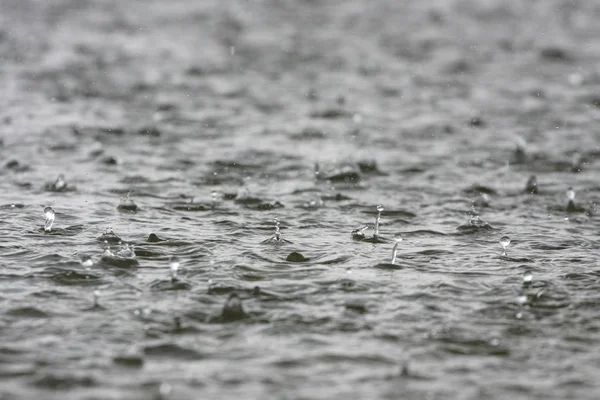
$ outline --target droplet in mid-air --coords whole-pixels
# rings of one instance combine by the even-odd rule
[[[509,237],[507,236],[502,236],[499,241],[503,249],[503,255],[506,256],[507,254],[506,250],[509,245],[510,245],[511,241]]]
[[[291,243],[291,242],[281,237],[280,223],[279,221],[276,217],[274,220],[275,226],[275,232],[273,236],[263,241],[262,243],[274,242],[277,243]]]
[[[50,232],[55,219],[55,213],[52,207],[46,207],[44,210],[45,220],[44,231],[46,232]]]
[[[527,287],[531,285],[532,283],[532,272],[529,270],[525,270],[523,274],[523,286]]]
[[[180,266],[180,261],[178,257],[176,256],[172,256],[169,261],[170,271],[171,280],[173,281],[177,281],[178,279],[178,270]]]
[[[402,235],[399,233],[398,233],[394,235],[394,239],[395,243],[393,247],[391,264],[395,264],[395,263],[397,256],[397,252],[399,244],[403,239]]]

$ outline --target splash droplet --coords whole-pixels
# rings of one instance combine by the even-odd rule
[[[171,280],[174,281],[178,280],[178,270],[180,266],[180,261],[178,257],[176,256],[172,256],[169,261],[170,271]]]
[[[573,188],[571,187],[569,187],[566,193],[567,199],[570,201],[568,202],[573,202],[575,198],[575,192]]]
[[[378,213],[377,214],[375,224],[374,233],[373,235],[375,238],[379,236],[379,226],[380,222],[381,214],[384,210],[384,208],[382,205],[378,205],[377,208]]]
[[[45,220],[44,231],[46,232],[50,232],[54,222],[55,218],[55,212],[52,207],[46,207],[44,210]]]
[[[530,286],[532,283],[532,272],[529,270],[525,270],[523,274],[523,286]]]
[[[509,245],[510,245],[511,241],[509,237],[507,236],[502,236],[499,241],[503,249],[503,255],[506,256],[507,254],[506,250]]]
[[[82,255],[80,258],[80,265],[88,269],[93,266],[93,261],[90,255]]]

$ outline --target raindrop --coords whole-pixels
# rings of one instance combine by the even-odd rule
[[[503,249],[503,256],[506,256],[507,254],[506,250],[509,245],[510,245],[511,241],[509,237],[507,236],[502,236],[499,241]]]
[[[55,213],[52,207],[46,207],[44,210],[45,220],[44,231],[46,232],[50,232],[55,219]]]

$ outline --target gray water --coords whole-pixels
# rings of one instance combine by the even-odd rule
[[[4,0],[0,5],[0,157],[0,399],[186,399],[209,398],[304,399],[356,398],[465,399],[597,399],[600,395],[600,288],[598,262],[599,136],[599,3],[590,1],[507,2],[466,0],[413,2],[241,0],[229,1]],[[384,207],[379,233],[387,242],[354,241],[351,232],[375,221],[379,203]],[[222,313],[229,296],[240,298],[244,314]],[[44,232],[44,208],[51,205],[57,214],[50,232]],[[136,259],[106,258],[133,243]],[[169,260],[174,254],[181,260],[177,279],[171,282]],[[402,233],[396,264],[390,264],[394,235]],[[537,177],[537,194],[524,189],[531,174]],[[276,218],[284,242],[272,243]],[[286,261],[294,250],[309,259],[302,262]],[[505,256],[498,240],[506,234],[511,240]],[[118,207],[127,195],[138,207]],[[568,188],[575,190],[575,204],[568,207]],[[94,260],[90,268],[79,263],[85,254]],[[474,228],[475,215],[490,225]],[[54,183],[62,173],[67,186]],[[147,242],[151,233],[164,241]]]

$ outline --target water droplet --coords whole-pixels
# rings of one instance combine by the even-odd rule
[[[80,265],[88,269],[93,266],[93,261],[90,255],[82,255],[80,258]]]
[[[510,238],[507,236],[502,236],[499,241],[503,249],[503,255],[507,256],[506,250],[509,245],[511,242]]]
[[[403,238],[401,234],[402,233],[397,233],[394,235],[394,239],[395,243],[392,250],[392,255],[391,264],[395,264],[397,257],[398,245],[399,247],[400,242],[402,242]]]
[[[349,266],[346,270],[347,275],[348,274],[351,274],[352,272],[352,270]]]
[[[525,270],[523,274],[523,285],[526,286],[530,286],[532,283],[532,272],[529,270]]]
[[[60,174],[57,178],[53,185],[55,191],[61,191],[65,189],[67,185],[65,178],[63,174]]]
[[[517,302],[521,305],[525,305],[527,302],[527,296],[523,293],[521,293],[517,298]]]
[[[246,315],[243,309],[241,300],[236,293],[232,293],[227,300],[224,305],[221,316],[224,321],[233,321],[243,319]]]
[[[159,395],[163,398],[170,395],[172,391],[172,387],[170,384],[166,383],[161,383],[160,387],[159,388]]]
[[[55,219],[55,212],[52,207],[46,207],[44,210],[45,219],[45,223],[44,228],[45,232],[50,232]]]
[[[120,201],[120,203],[117,208],[120,210],[134,212],[138,210],[138,206],[135,203],[130,197],[130,193],[128,193],[126,197],[122,197]]]
[[[169,261],[170,271],[171,281],[175,281],[179,278],[177,277],[179,266],[180,268],[180,261],[178,257],[176,256],[171,256],[170,260]]]
[[[135,251],[134,250],[134,246],[131,244],[125,244],[118,252],[117,254],[119,257],[132,259],[136,257]]]
[[[374,234],[373,233],[374,238],[378,237],[379,235],[379,226],[380,222],[381,214],[384,210],[384,208],[382,205],[378,205],[377,208],[378,213],[377,214],[375,223]]]
[[[573,188],[571,187],[569,187],[566,193],[567,199],[571,202],[573,202],[575,198],[575,192]]]

